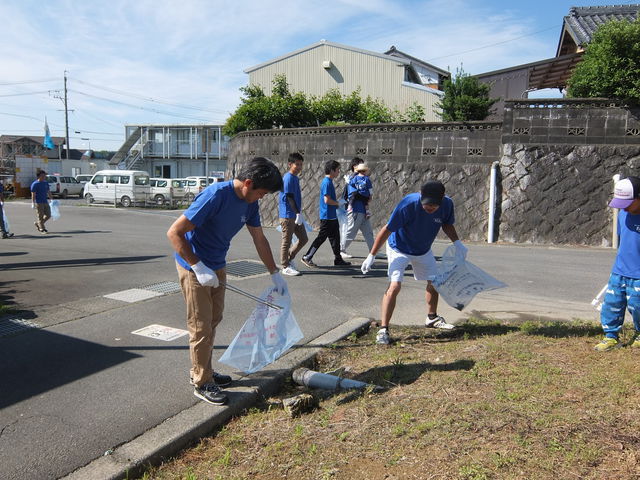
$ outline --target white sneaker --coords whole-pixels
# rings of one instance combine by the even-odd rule
[[[448,330],[456,329],[455,325],[446,322],[446,320],[441,316],[437,316],[436,318],[432,319],[427,318],[425,321],[425,326],[429,328],[434,328]]]
[[[302,274],[301,273],[290,265],[291,266],[286,267],[281,270],[281,272],[283,275],[294,276],[299,276]]]
[[[376,344],[387,345],[391,344],[390,343],[390,337],[387,328],[381,328],[377,333],[376,340]]]
[[[341,251],[340,254],[343,259],[349,259],[353,258],[353,256],[344,251]]]

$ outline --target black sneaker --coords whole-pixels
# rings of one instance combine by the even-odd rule
[[[214,383],[220,387],[224,387],[228,386],[232,383],[232,379],[230,376],[216,373],[214,372],[212,376],[212,379],[213,383]],[[189,381],[191,385],[195,385],[195,384],[192,377],[190,377]]]
[[[214,372],[213,375],[213,380],[215,384],[221,387],[224,387],[229,385],[233,382],[231,376],[221,374]]]
[[[227,402],[228,398],[226,394],[214,383],[206,383],[199,387],[195,386],[194,391],[194,395],[198,398],[208,403],[215,405],[223,405]]]
[[[5,239],[13,237],[15,235],[12,233],[4,233],[2,236],[3,239]]]
[[[42,232],[42,230],[39,226],[37,222],[34,222],[34,226],[36,227],[39,232]]]
[[[350,266],[351,264],[351,262],[346,261],[341,258],[339,259],[335,259],[334,262],[334,266]]]
[[[301,259],[302,263],[311,268],[316,268],[317,266],[311,259],[304,256]]]

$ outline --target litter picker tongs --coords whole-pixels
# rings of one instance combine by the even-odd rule
[[[226,289],[244,296],[269,307],[274,309],[281,310],[284,308],[274,303],[272,303],[264,300],[254,295],[244,291],[234,286],[227,283],[221,282],[220,285],[225,287]]]

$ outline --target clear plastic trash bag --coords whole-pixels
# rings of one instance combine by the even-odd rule
[[[506,287],[506,284],[496,279],[473,264],[467,261],[456,257],[455,252],[455,246],[452,245],[447,248],[442,256],[442,260],[438,266],[438,273],[432,280],[433,285],[439,294],[445,301],[448,305],[459,310],[463,310],[478,293]]]
[[[303,334],[300,329],[291,310],[291,299],[288,294],[283,296],[277,293],[275,287],[268,287],[260,296],[263,300],[284,307],[280,310],[262,304],[258,304],[239,332],[219,359],[220,362],[247,373],[253,373],[260,370],[277,359],[297,342],[303,338]]]
[[[60,217],[59,200],[53,200],[50,205],[51,215],[52,220],[58,220]]]
[[[5,210],[3,210],[3,216],[4,230],[7,234],[10,233],[10,224]],[[3,208],[1,205],[0,208]]]

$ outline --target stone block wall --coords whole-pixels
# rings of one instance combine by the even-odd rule
[[[301,180],[305,216],[314,226],[318,226],[319,185],[323,177],[323,164],[331,158],[340,161],[345,172],[353,156],[364,158],[371,168],[374,193],[372,222],[376,230],[384,225],[397,202],[408,193],[417,191],[427,179],[441,179],[456,205],[456,228],[463,239],[482,242],[487,236],[491,163],[499,162],[495,231],[497,241],[544,244],[573,244],[611,246],[612,214],[607,204],[613,189],[612,175],[640,175],[640,124],[636,113],[607,99],[573,100],[528,100],[506,101],[504,123],[489,122],[375,125],[291,129],[245,132],[232,139],[227,174],[232,176],[241,164],[256,156],[264,156],[273,160],[284,174],[287,168],[287,157],[290,152],[301,152],[305,159]],[[277,225],[277,196],[263,198],[261,209],[264,225]],[[345,186],[341,176],[335,183],[338,196]]]
[[[324,163],[329,160],[338,160],[342,165],[342,174],[346,173],[352,158],[357,156],[365,160],[372,170],[371,178],[374,188],[374,195],[371,205],[373,226],[376,231],[385,224],[394,207],[404,195],[418,190],[423,183],[430,179],[440,179],[456,204],[456,226],[462,237],[479,241],[486,237],[486,221],[488,205],[490,164],[499,159],[501,124],[494,122],[472,122],[468,124],[454,123],[328,127],[309,129],[289,129],[247,132],[238,135],[232,140],[229,158],[229,176],[233,175],[243,163],[256,156],[268,157],[285,173],[287,169],[287,157],[290,152],[300,152],[305,158],[303,171],[300,176],[303,199],[303,213],[311,225],[318,227],[319,186],[324,176]],[[272,226],[278,224],[277,195],[264,197],[261,204],[261,213],[264,225]],[[342,175],[334,181],[338,196],[342,193],[345,184]]]

